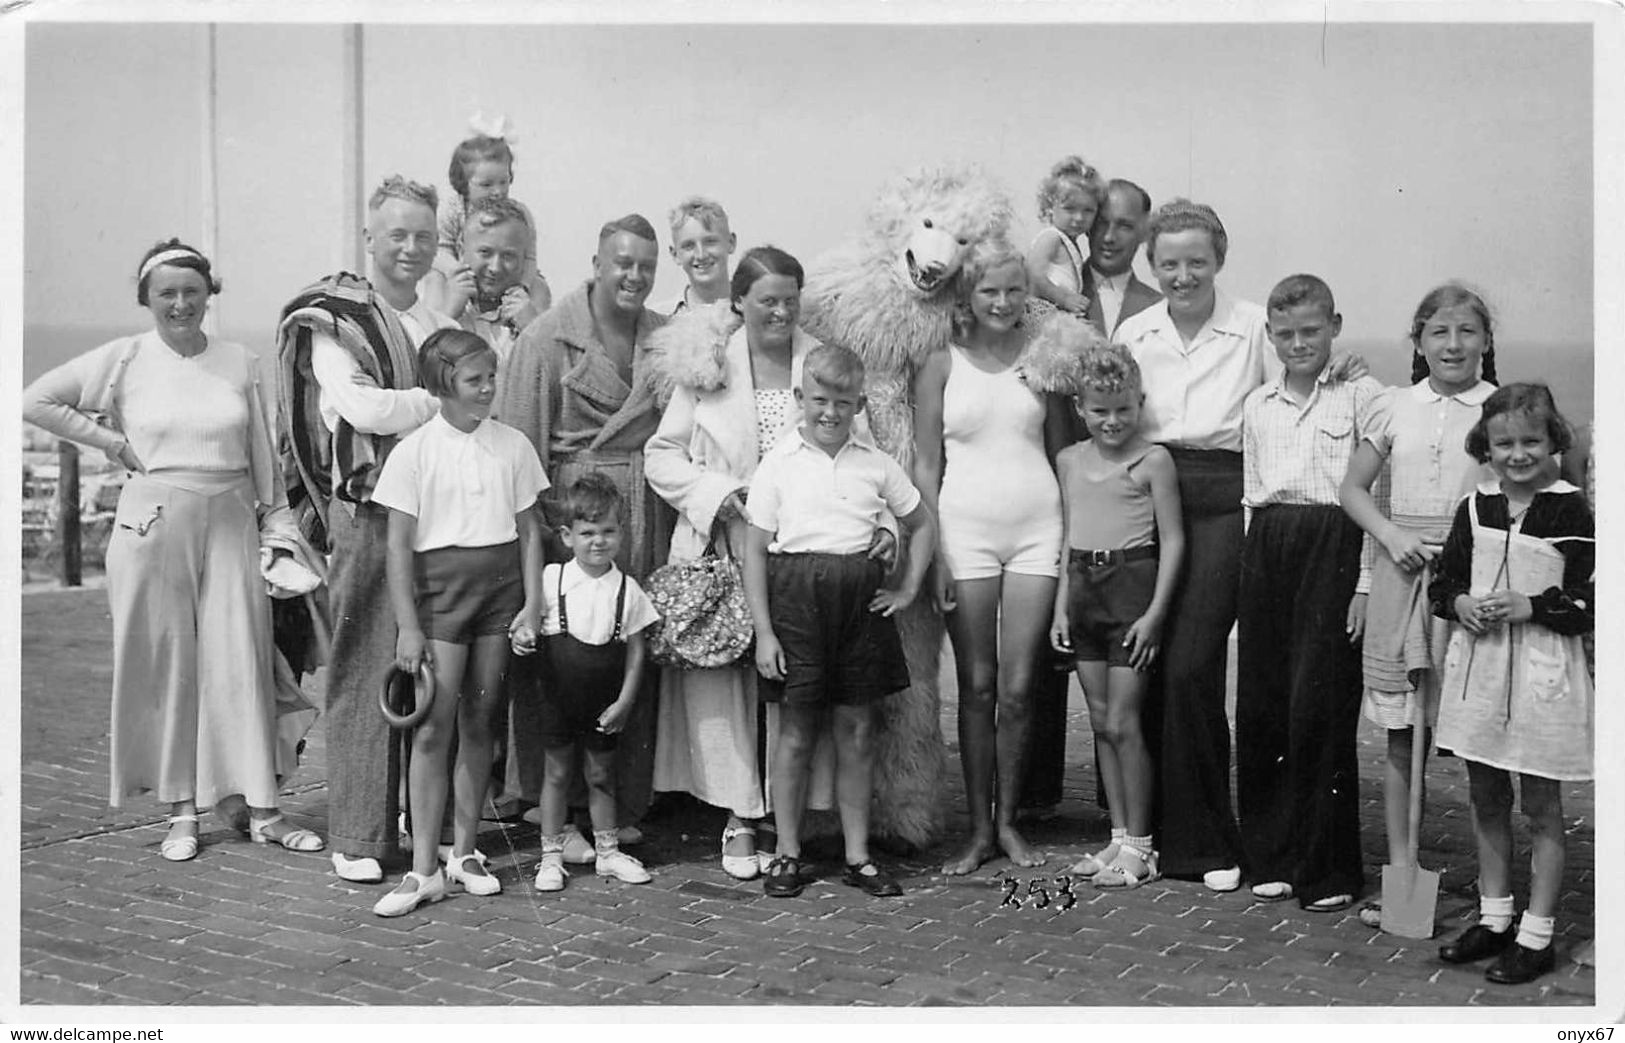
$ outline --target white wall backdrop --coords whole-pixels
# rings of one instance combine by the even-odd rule
[[[1437,281],[1461,276],[1484,288],[1500,318],[1504,374],[1532,376],[1538,367],[1513,364],[1519,351],[1589,373],[1592,342],[1592,38],[1588,24],[1315,23],[1292,24],[804,25],[369,25],[364,31],[366,181],[397,171],[444,186],[448,158],[472,111],[505,112],[518,126],[515,195],[532,206],[541,226],[540,267],[560,292],[585,276],[597,226],[606,218],[639,209],[662,230],[669,205],[691,190],[717,196],[729,209],[742,247],[770,240],[808,259],[858,227],[871,192],[886,176],[928,161],[979,160],[1009,187],[1029,235],[1037,228],[1032,193],[1050,163],[1070,151],[1145,186],[1156,201],[1183,194],[1214,205],[1229,227],[1232,254],[1220,281],[1238,295],[1261,300],[1278,277],[1305,269],[1329,279],[1345,317],[1344,341],[1379,345],[1378,376],[1404,377],[1403,337],[1416,300]],[[198,24],[31,24],[27,37],[25,318],[29,325],[134,325],[133,268],[143,248],[164,235],[199,235],[203,29]],[[341,265],[341,29],[333,25],[228,24],[219,28],[221,326],[263,348],[279,305],[305,281]],[[682,277],[668,262],[655,293],[676,293]]]

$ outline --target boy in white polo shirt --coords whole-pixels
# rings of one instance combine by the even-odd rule
[[[853,419],[865,407],[863,362],[849,349],[824,344],[807,353],[796,397],[804,422],[765,454],[751,484],[747,504],[751,525],[744,561],[744,581],[756,632],[756,661],[764,700],[780,703],[780,726],[769,787],[778,825],[778,852],[763,881],[766,895],[791,898],[803,890],[799,829],[809,759],[827,718],[832,726],[836,756],[836,789],[846,855],[845,882],[877,897],[902,894],[897,882],[871,860],[868,851],[875,702],[909,686],[910,680],[893,616],[914,601],[932,557],[936,527],[919,494],[899,464],[871,442],[852,437]],[[867,555],[872,537],[888,510],[909,534],[906,570],[898,588],[883,588],[884,567]]]

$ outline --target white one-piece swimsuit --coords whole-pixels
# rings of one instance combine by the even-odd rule
[[[1057,577],[1063,536],[1060,489],[1045,453],[1043,439],[1044,403],[1020,378],[1014,365],[994,374],[978,369],[957,345],[950,345],[950,368],[943,396],[944,473],[938,502],[944,552],[955,580],[996,577],[1004,572]]]

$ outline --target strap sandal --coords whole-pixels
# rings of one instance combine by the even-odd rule
[[[1285,901],[1294,897],[1294,891],[1290,883],[1283,881],[1268,881],[1253,885],[1250,890],[1253,897],[1257,901],[1269,903]]]
[[[421,904],[437,902],[448,896],[444,875],[438,870],[431,874],[424,875],[409,871],[396,888],[383,896],[373,907],[374,914],[383,917],[396,917],[412,912]],[[406,890],[408,884],[413,884],[412,890]]]
[[[325,848],[325,842],[320,835],[311,830],[303,828],[294,828],[278,836],[268,832],[271,826],[284,822],[284,817],[279,813],[265,820],[251,820],[249,830],[252,841],[258,844],[277,844],[289,851],[305,853],[321,851]]]
[[[1092,878],[1093,886],[1102,889],[1133,889],[1159,879],[1158,857],[1155,851],[1143,851],[1123,843],[1112,862]]]
[[[501,892],[501,882],[493,875],[485,871],[486,859],[482,852],[475,851],[461,856],[451,856],[446,863],[445,874],[448,880],[461,885],[467,893],[484,897]],[[480,872],[469,872],[467,864],[471,859]]]
[[[449,864],[452,860],[453,845],[449,843],[437,845],[437,858],[442,863]],[[483,851],[476,849],[468,856],[463,857],[475,857],[481,866],[485,867],[488,863],[488,858]]]
[[[160,853],[164,859],[175,862],[191,860],[197,856],[199,843],[196,831],[198,815],[194,812],[168,816],[168,823],[172,826],[180,823],[193,822],[193,832],[188,835],[166,837],[160,846]]]
[[[750,880],[761,874],[761,869],[757,852],[753,850],[749,855],[736,855],[728,853],[727,845],[737,837],[750,837],[754,843],[757,831],[751,826],[725,827],[721,837],[722,852],[721,861],[724,871],[731,877],[741,880]]]
[[[1075,876],[1084,876],[1093,877],[1106,870],[1115,860],[1122,846],[1119,842],[1113,841],[1096,853],[1088,855],[1072,865],[1070,872]]]
[[[795,856],[778,855],[770,865],[764,877],[764,893],[771,897],[795,897],[801,894],[805,887],[805,882],[801,874],[801,860]]]
[[[1317,913],[1328,913],[1341,911],[1353,904],[1354,896],[1348,893],[1341,893],[1327,896],[1320,899],[1302,904],[1302,908],[1306,911]]]

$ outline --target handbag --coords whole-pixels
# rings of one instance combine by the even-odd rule
[[[670,563],[653,571],[645,585],[648,597],[660,615],[660,620],[649,628],[649,653],[656,663],[686,669],[710,669],[730,665],[745,655],[754,639],[754,627],[745,594],[741,571],[723,534],[726,555],[717,554],[715,539],[708,543],[701,557],[695,561]]]

